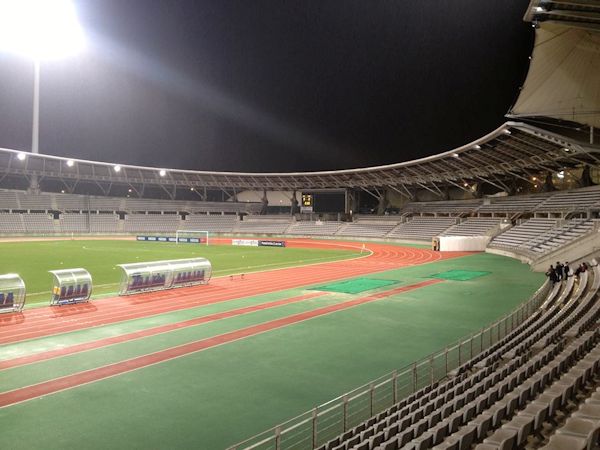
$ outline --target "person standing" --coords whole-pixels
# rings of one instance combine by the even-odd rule
[[[546,277],[547,275],[548,277],[553,284],[557,282],[555,268],[551,265],[546,273]]]
[[[570,271],[569,265],[569,262],[565,262],[565,263],[563,266],[563,279],[566,281]]]
[[[562,280],[563,270],[563,266],[558,260],[555,267],[555,271],[557,276],[557,281],[558,281]]]

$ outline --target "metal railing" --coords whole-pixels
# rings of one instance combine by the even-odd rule
[[[407,366],[387,374],[298,416],[228,448],[228,450],[296,450],[316,448],[382,411],[422,388],[442,379],[481,352],[494,345],[522,323],[540,306],[550,290],[551,284],[547,281],[533,294],[531,298],[512,311],[483,329]]]

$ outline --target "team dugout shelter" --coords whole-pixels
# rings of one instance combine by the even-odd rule
[[[202,284],[207,284],[211,277],[212,271],[212,267],[210,261],[204,258],[192,258],[184,259],[124,264],[117,265],[122,271],[120,290],[120,295],[126,295],[141,292],[155,291]]]
[[[9,274],[0,275],[0,313],[11,312],[21,312],[25,304],[26,294],[25,284],[22,278],[17,274],[11,273]]]
[[[74,269],[65,269],[48,271],[53,275],[53,283],[51,300],[50,305],[59,305],[85,302],[89,301],[92,291],[92,279],[91,274],[85,269],[79,267]]]

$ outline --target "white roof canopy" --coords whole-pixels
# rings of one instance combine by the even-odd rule
[[[580,27],[562,22],[548,21],[537,24],[535,45],[528,75],[517,101],[508,116],[513,117],[541,116],[571,121],[600,128],[600,31],[587,27]]]

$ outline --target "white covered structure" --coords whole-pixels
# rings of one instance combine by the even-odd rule
[[[51,300],[50,305],[59,305],[86,302],[90,299],[92,291],[92,279],[91,274],[85,269],[79,267],[74,269],[65,269],[48,271],[53,275],[53,283]]]
[[[600,0],[531,0],[524,16],[524,21],[531,23],[535,30],[535,44],[527,77],[519,96],[508,117],[547,117],[590,126],[590,142],[594,142],[594,130],[600,128],[600,84],[597,79],[600,68]]]
[[[5,274],[0,276],[0,313],[11,312],[18,312],[23,309],[25,302],[26,295],[25,284],[22,278],[17,274]]]
[[[490,240],[490,236],[440,236],[436,238],[439,243],[439,251],[485,251],[486,248]]]
[[[204,258],[193,258],[187,259],[147,262],[140,263],[122,264],[118,265],[122,271],[120,291],[120,295],[125,295],[137,293],[162,290],[179,287],[190,286],[201,284],[207,284],[211,277],[212,271],[212,267],[210,261]]]

